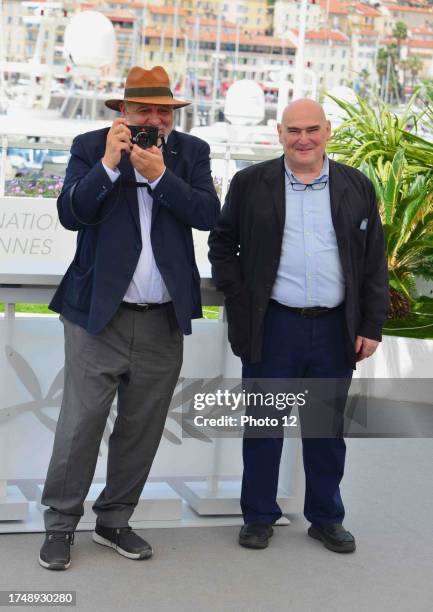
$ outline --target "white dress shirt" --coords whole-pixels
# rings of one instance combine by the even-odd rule
[[[135,272],[124,297],[124,301],[135,303],[163,303],[171,300],[170,296],[158,268],[153,254],[150,235],[153,199],[145,187],[137,187],[137,193],[141,234],[142,244],[142,248]],[[136,181],[149,183],[150,187],[154,189],[162,178],[163,174],[153,182],[150,182],[135,169],[134,169]],[[120,174],[118,169],[112,169],[103,164],[105,170],[112,181],[114,182],[119,178]]]

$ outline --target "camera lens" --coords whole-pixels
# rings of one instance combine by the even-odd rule
[[[158,128],[154,126],[129,126],[131,133],[132,138],[131,139],[132,143],[138,146],[143,149],[149,148],[157,144],[158,138]]]
[[[136,144],[142,148],[147,148],[151,146],[152,146],[150,136],[147,132],[143,131],[140,131],[136,136]]]

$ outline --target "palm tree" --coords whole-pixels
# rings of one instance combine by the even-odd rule
[[[395,83],[396,91],[402,92],[403,88],[399,81],[398,71],[401,66],[401,47],[402,41],[406,40],[408,34],[408,30],[406,25],[403,21],[398,21],[394,26],[392,33],[393,36],[396,40],[396,56],[393,63],[393,71],[395,75]],[[397,98],[399,98],[399,94],[397,93]]]
[[[418,75],[423,69],[423,61],[418,55],[412,55],[407,58],[407,67],[412,77],[411,82],[412,87],[414,87],[415,80]]]
[[[379,78],[380,90],[380,95],[383,100],[385,91],[384,93],[385,85],[384,87],[385,78],[387,70],[388,56],[387,50],[384,48],[379,48],[378,51],[376,61],[376,70]]]
[[[362,161],[359,169],[367,175],[374,185],[379,204],[379,208],[384,229],[391,291],[391,317],[402,318],[408,313],[415,294],[415,279],[418,275],[433,281],[433,197],[431,177],[419,173],[415,178],[407,173],[407,162],[404,155],[404,151],[401,147],[396,153],[392,161],[381,161],[376,165],[371,162]]]
[[[392,32],[392,36],[397,40],[397,61],[400,61],[401,53],[401,42],[407,38],[408,30],[406,24],[400,21],[395,24]]]
[[[376,63],[376,69],[380,78],[381,85],[380,90],[381,97],[385,102],[388,97],[393,98],[399,103],[399,95],[398,93],[400,86],[398,79],[397,67],[398,63],[398,48],[396,43],[390,43],[384,48],[379,48]]]
[[[359,75],[360,81],[360,88],[359,93],[360,97],[364,98],[364,99],[368,97],[370,88],[370,75],[367,69],[366,70],[365,68],[360,71]]]
[[[398,149],[403,148],[408,165],[406,170],[413,174],[433,172],[433,144],[414,133],[408,131],[409,126],[419,124],[429,120],[429,125],[433,126],[433,113],[430,109],[433,101],[433,88],[426,88],[423,94],[424,104],[421,99],[416,102],[424,106],[423,114],[415,113],[411,109],[419,94],[418,89],[407,104],[404,112],[400,115],[393,114],[386,104],[380,100],[368,104],[365,100],[358,96],[356,105],[338,99],[328,95],[333,100],[346,112],[346,119],[335,131],[328,147],[328,151],[335,156],[337,160],[358,168],[363,160],[370,160],[376,165],[381,157],[385,161],[392,161]]]
[[[424,90],[413,95],[402,116],[397,116],[379,99],[375,105],[370,105],[359,96],[357,105],[341,101],[329,95],[346,113],[347,119],[335,130],[327,151],[339,161],[358,168],[370,178],[375,188],[385,232],[391,290],[391,315],[396,318],[405,318],[415,298],[414,278],[418,275],[433,280],[433,145],[416,134],[419,125],[433,126],[433,114],[430,110],[433,97],[433,89],[426,86]],[[421,113],[414,114],[411,108],[415,100],[424,107]],[[413,125],[414,133],[407,131]]]

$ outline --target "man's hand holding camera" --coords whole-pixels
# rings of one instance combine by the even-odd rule
[[[121,159],[122,151],[130,152],[132,148],[131,139],[131,133],[127,125],[126,119],[122,117],[114,120],[112,125],[107,135],[105,152],[102,161],[106,166],[114,170],[118,165]]]
[[[118,165],[121,159],[123,150],[130,155],[130,160],[134,168],[145,178],[150,182],[152,182],[161,176],[165,170],[165,166],[162,151],[156,146],[152,146],[144,149],[131,141],[132,134],[127,124],[126,118],[122,117],[115,120],[107,135],[106,146],[105,152],[102,161],[106,166],[114,170]]]
[[[154,146],[144,149],[135,144],[134,143],[130,155],[130,160],[135,169],[151,183],[160,177],[163,173],[165,169],[165,165],[162,152],[158,147]]]

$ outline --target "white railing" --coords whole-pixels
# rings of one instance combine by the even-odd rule
[[[53,140],[39,137],[37,142],[27,142],[13,136],[3,135],[1,139],[0,156],[0,197],[14,194],[8,193],[6,181],[19,180],[25,186],[26,178],[25,174],[32,170],[39,172],[41,176],[50,177],[56,169],[63,177],[66,163],[54,163],[52,152],[63,152],[68,155],[72,139],[64,138],[64,142],[60,143]],[[281,146],[244,143],[227,144],[214,142],[210,143],[211,149],[211,158],[213,170],[219,197],[224,200],[230,180],[235,172],[242,165],[238,162],[257,162],[276,157],[281,154]],[[217,164],[215,160],[222,160],[224,164]],[[18,177],[14,176],[18,172],[23,174]],[[214,171],[217,166],[217,175]]]

